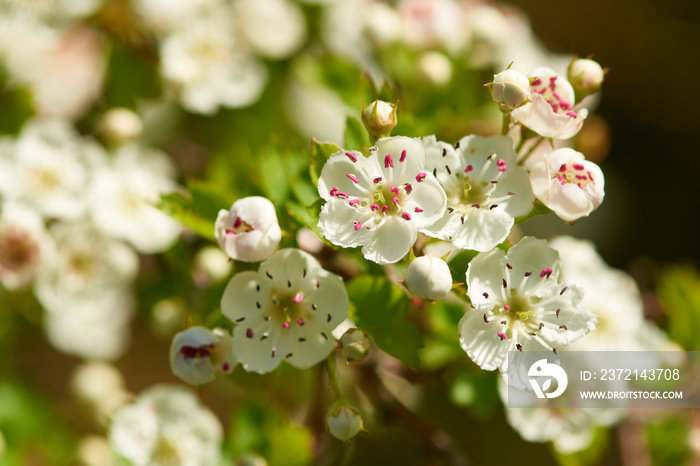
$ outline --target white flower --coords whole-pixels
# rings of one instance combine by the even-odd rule
[[[595,328],[596,318],[583,304],[583,290],[578,286],[558,283],[560,264],[558,253],[547,245],[546,241],[527,236],[506,253],[499,249],[477,255],[470,263],[466,276],[469,297],[474,308],[466,313],[459,324],[460,344],[472,360],[484,370],[500,369],[503,374],[507,371],[507,352],[517,350],[541,351],[546,350],[556,350],[559,345],[567,345],[579,339]]]
[[[451,60],[443,53],[435,51],[432,51],[422,54],[418,62],[418,67],[421,73],[427,81],[437,87],[446,86],[452,80],[453,72],[453,68]]]
[[[595,163],[585,160],[584,155],[570,148],[561,148],[550,153],[541,161],[533,165],[530,174],[530,181],[536,197],[546,206],[552,210],[561,218],[566,221],[571,222],[588,215],[601,204],[604,197],[604,179],[602,171]]]
[[[42,258],[52,246],[52,241],[45,228],[43,220],[31,209],[26,206],[9,201],[2,204],[2,209],[0,213],[0,281],[6,288],[13,290],[21,288],[29,284],[34,277],[41,264]]]
[[[110,418],[123,404],[129,400],[130,395],[126,389],[124,378],[119,370],[112,364],[101,362],[92,361],[80,364],[73,372],[70,379],[70,387],[72,394],[91,409],[97,420],[102,423]]]
[[[579,132],[588,113],[587,109],[574,110],[575,96],[574,91],[570,83],[563,77],[550,68],[543,67],[535,69],[531,75],[534,79],[531,84],[530,102],[514,110],[511,115],[514,120],[544,137],[558,139],[569,139]]]
[[[297,3],[287,0],[238,0],[235,4],[235,12],[243,33],[251,46],[259,54],[275,59],[280,59],[290,56],[301,47],[306,36],[306,24],[303,12]]]
[[[222,313],[237,324],[233,332],[234,354],[245,370],[263,373],[273,370],[284,360],[301,369],[309,368],[324,359],[332,350],[334,346],[332,330],[346,318],[349,305],[348,296],[341,278],[324,270],[312,256],[298,249],[283,249],[261,264],[258,272],[247,271],[235,275],[226,288],[221,303]]]
[[[91,170],[105,163],[106,156],[100,147],[89,141],[80,139],[67,123],[57,120],[36,120],[25,125],[16,142],[4,141],[0,150],[0,193],[7,199],[12,199],[26,203],[46,218],[76,219],[83,214],[86,206],[85,193]]]
[[[138,257],[128,246],[104,236],[89,224],[55,224],[50,231],[54,238],[56,245],[54,254],[47,256],[36,276],[34,288],[37,298],[47,312],[43,320],[48,339],[60,350],[87,358],[114,359],[122,354],[129,342],[129,325],[133,309],[131,283],[138,270]]]
[[[184,107],[193,112],[208,114],[214,113],[221,106],[236,108],[252,105],[260,96],[267,80],[267,72],[265,67],[251,56],[244,43],[237,39],[233,31],[235,26],[226,14],[213,15],[197,18],[167,37],[161,44],[161,71],[163,76],[180,88],[180,98]]]
[[[151,29],[160,34],[174,31],[183,27],[188,23],[202,14],[213,8],[222,8],[221,0],[181,0],[174,2],[167,0],[132,0],[131,5],[138,17]]]
[[[248,262],[256,262],[264,260],[271,256],[278,246],[281,239],[281,233],[274,206],[268,199],[256,196],[236,200],[229,211],[221,210],[218,215],[215,226],[215,236],[222,249],[233,259]]]
[[[175,464],[185,466],[206,466],[219,464],[223,429],[220,422],[212,412],[200,404],[195,394],[185,387],[160,385],[145,390],[133,404],[124,407],[115,414],[110,425],[109,438],[113,451],[135,466],[166,466]]]
[[[445,47],[450,53],[454,54],[462,50],[468,43],[468,30],[463,27],[463,19],[459,3],[453,0],[402,0],[398,6],[398,11],[402,21],[403,29],[403,40],[407,45],[417,48],[430,48]]]
[[[514,219],[531,211],[534,198],[528,180],[527,172],[516,163],[517,156],[512,148],[512,140],[503,136],[484,137],[468,136],[460,140],[456,150],[449,144],[436,140],[434,136],[423,137],[426,154],[426,169],[435,175],[447,194],[447,207],[443,211],[442,218],[422,232],[439,239],[451,241],[457,248],[487,251],[504,241],[514,224]]]
[[[409,265],[406,272],[405,282],[410,291],[419,298],[433,301],[444,297],[450,290],[452,286],[452,278],[450,270],[445,261],[439,258],[426,255],[414,259]]]
[[[195,326],[178,333],[173,339],[169,350],[170,358],[170,366],[173,373],[189,384],[198,385],[210,382],[214,380],[218,372],[231,373],[236,364],[233,354],[231,335],[224,330],[219,328],[210,331],[207,327]]]
[[[115,144],[122,144],[134,140],[140,136],[143,129],[143,124],[141,118],[132,110],[125,108],[116,107],[109,110],[102,115],[99,124],[99,129],[106,139]]]
[[[90,187],[89,205],[91,214],[97,226],[110,236],[128,241],[140,252],[150,254],[165,251],[176,241],[181,232],[181,227],[171,218],[154,206],[162,195],[176,189],[175,179],[177,169],[167,155],[157,150],[143,148],[135,143],[120,147],[113,155],[110,165],[98,171],[93,177]]]
[[[319,193],[326,202],[322,208],[318,226],[328,240],[341,247],[361,247],[365,258],[381,264],[396,262],[406,255],[416,239],[418,230],[428,227],[440,218],[445,210],[446,200],[445,193],[431,173],[424,172],[424,149],[419,139],[398,136],[379,140],[368,158],[356,151],[340,151],[332,155],[324,166],[318,182]]]

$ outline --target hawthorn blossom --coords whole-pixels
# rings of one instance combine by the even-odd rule
[[[561,148],[554,151],[545,156],[543,160],[533,165],[530,174],[530,182],[535,195],[543,204],[552,210],[561,218],[566,221],[571,222],[588,215],[602,203],[604,196],[604,179],[602,171],[595,163],[585,160],[584,155],[570,148]]]
[[[348,297],[342,278],[324,270],[312,256],[298,249],[282,249],[261,264],[258,272],[248,271],[235,275],[225,289],[221,304],[222,313],[236,324],[233,333],[234,354],[246,371],[264,373],[274,370],[283,359],[299,369],[309,368],[322,360],[332,351],[334,344],[332,330],[346,318],[349,305]]]
[[[84,214],[86,207],[85,191],[88,185],[91,171],[106,163],[106,154],[98,145],[91,141],[80,138],[68,124],[61,120],[34,120],[25,125],[17,139],[4,139],[0,148],[0,193],[4,198],[25,203],[46,218],[75,219]]]
[[[11,290],[19,289],[29,284],[32,280],[40,267],[43,257],[52,246],[52,241],[45,228],[44,223],[40,216],[27,206],[9,201],[2,204],[2,209],[0,213],[0,281],[7,288]]]
[[[447,203],[441,218],[431,226],[423,230],[427,235],[452,242],[457,248],[487,251],[504,241],[514,224],[515,217],[526,215],[532,208],[534,196],[529,185],[527,172],[517,164],[517,157],[512,148],[512,140],[503,136],[484,137],[468,136],[462,138],[455,149],[449,144],[439,141],[433,136],[423,138],[426,155],[426,171],[432,172],[447,193]]]
[[[135,466],[165,466],[175,464],[185,466],[219,465],[223,429],[219,420],[210,410],[201,405],[195,393],[181,386],[155,385],[141,393],[133,404],[122,407],[113,417],[109,429],[109,441],[114,452]]]
[[[511,114],[513,120],[544,137],[556,139],[569,139],[579,132],[588,113],[587,109],[583,108],[577,111],[574,109],[575,99],[574,89],[566,79],[550,68],[541,67],[534,70],[531,74],[533,79],[531,83],[530,102],[514,110]]]
[[[579,339],[595,328],[596,318],[583,304],[583,290],[575,285],[559,283],[560,260],[558,253],[547,245],[546,241],[526,236],[506,253],[499,249],[477,255],[470,263],[466,275],[468,294],[474,309],[467,312],[459,324],[460,344],[472,360],[484,370],[500,369],[503,374],[507,372],[507,351],[538,351],[547,350],[556,352],[558,346],[567,345]]]
[[[215,225],[215,234],[217,241],[226,254],[233,259],[248,262],[256,262],[264,260],[271,256],[278,246],[281,239],[281,233],[274,206],[268,199],[257,196],[252,196],[235,201],[229,211],[223,209],[219,212]]]
[[[110,236],[127,241],[141,253],[152,254],[167,250],[178,238],[182,229],[175,221],[156,207],[161,195],[175,190],[177,186],[174,180],[176,176],[176,168],[166,154],[154,149],[147,149],[134,143],[121,147],[114,153],[110,164],[95,172],[90,185],[89,209],[95,224]]]
[[[286,58],[296,52],[302,45],[306,37],[306,23],[303,11],[299,5],[289,0],[238,0],[234,5],[234,11],[237,17],[243,34],[252,48],[259,54],[274,59]]]
[[[191,21],[165,38],[161,44],[161,71],[164,78],[174,84],[179,90],[181,103],[189,110],[197,113],[212,114],[221,106],[236,108],[248,106],[255,102],[261,94],[267,80],[267,71],[263,64],[253,57],[244,42],[232,32],[237,28],[230,15],[218,15],[210,14]]]
[[[341,247],[361,247],[365,258],[380,264],[393,263],[405,256],[416,240],[418,231],[430,226],[440,218],[445,210],[446,196],[432,173],[424,171],[425,157],[423,147],[419,139],[398,136],[378,140],[369,157],[364,157],[359,151],[340,151],[332,155],[324,166],[318,182],[319,193],[326,202],[321,210],[318,227],[328,240]]]
[[[186,382],[193,385],[198,385],[210,382],[214,380],[218,372],[231,373],[236,364],[233,354],[231,335],[224,330],[219,328],[210,331],[207,327],[196,326],[187,329],[177,334],[173,339],[169,350],[170,358],[170,366],[173,373]]]

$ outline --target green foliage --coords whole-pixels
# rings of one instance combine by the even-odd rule
[[[670,417],[647,425],[647,443],[653,466],[678,466],[690,464],[692,456],[688,446],[689,424],[685,419],[678,417]]]
[[[700,339],[696,338],[700,331],[700,275],[695,268],[688,266],[671,266],[662,271],[659,277],[657,285],[657,295],[668,316],[668,329],[671,338],[680,344],[688,351],[700,351]]]
[[[346,120],[346,128],[344,136],[345,149],[356,150],[361,150],[364,148],[369,147],[369,136],[362,122],[358,119],[349,115]]]
[[[311,463],[312,457],[312,446],[313,436],[307,428],[293,425],[289,422],[288,415],[280,410],[275,405],[259,399],[251,398],[238,407],[231,421],[230,440],[233,453],[236,458],[252,453],[256,453],[265,458],[270,466],[303,466]]]
[[[416,367],[420,364],[419,351],[423,346],[423,341],[420,333],[414,324],[405,319],[409,301],[399,288],[384,277],[362,276],[353,280],[348,286],[348,294],[356,309],[357,326],[373,337],[378,347],[389,354],[397,358],[407,365]]]
[[[324,165],[330,156],[334,153],[342,150],[343,149],[332,143],[328,143],[320,142],[314,139],[312,140],[311,161],[309,167],[309,172],[311,180],[315,186],[316,186]]]
[[[233,198],[223,189],[211,183],[199,181],[192,181],[187,185],[188,194],[174,193],[161,196],[161,200],[158,207],[163,211],[199,235],[215,242],[215,221],[220,209],[229,209]]]

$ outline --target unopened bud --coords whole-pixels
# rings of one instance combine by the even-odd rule
[[[351,406],[344,400],[339,400],[334,405],[327,418],[327,423],[330,433],[335,437],[343,441],[348,441],[358,434],[362,427],[362,420],[359,411],[355,408]]]
[[[212,331],[205,327],[197,326],[188,328],[174,337],[170,348],[170,364],[172,372],[187,383],[197,385],[213,381],[218,372],[231,373],[237,362],[233,355],[232,338],[225,330],[217,328]]]
[[[374,141],[380,138],[390,136],[391,132],[398,122],[397,115],[397,104],[392,104],[379,100],[375,100],[366,108],[363,107],[362,114],[362,121],[372,140]]]
[[[589,59],[573,59],[568,67],[568,79],[575,91],[577,101],[588,95],[595,93],[601,86],[604,80],[605,72],[597,61]]]
[[[524,74],[512,69],[507,69],[495,75],[493,82],[488,84],[493,100],[501,105],[503,108],[511,110],[520,107],[528,100],[530,85],[529,79]]]
[[[444,260],[427,255],[416,258],[412,261],[408,267],[406,274],[405,284],[414,295],[422,299],[431,300],[435,300],[445,297],[452,287],[452,277],[448,266]]]
[[[359,362],[366,358],[369,353],[370,347],[370,341],[368,335],[360,329],[355,328],[351,328],[344,333],[340,340],[342,354],[348,362]]]
[[[133,140],[140,136],[143,128],[142,122],[139,116],[131,110],[124,108],[113,108],[105,113],[102,117],[99,124],[99,129],[102,134],[110,143],[117,144],[122,144]]]

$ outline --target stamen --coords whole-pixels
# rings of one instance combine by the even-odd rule
[[[330,196],[336,196],[339,190],[339,188],[334,186],[330,191]]]
[[[516,343],[516,347],[518,351],[522,352],[523,350],[523,349],[522,345],[518,343],[517,345]]]
[[[420,183],[421,182],[427,177],[427,173],[423,172],[422,172],[415,176],[416,181]]]
[[[557,318],[559,318],[559,313],[560,315],[561,310],[562,309],[558,308],[555,313]]]
[[[507,286],[507,282],[506,279],[503,279],[502,282],[503,288],[507,288],[508,284]]]
[[[570,110],[566,112],[566,115],[573,118],[577,118],[578,116],[576,112]]]
[[[358,199],[353,199],[349,201],[349,205],[351,206],[355,205],[359,206],[360,204],[360,200]]]
[[[563,286],[565,287],[561,290],[560,295],[562,295],[567,291],[568,287],[569,286]]]
[[[355,231],[359,231],[362,227],[362,222],[358,221],[357,222],[353,222],[355,223],[354,228]]]
[[[414,212],[419,213],[423,212],[423,209],[419,207],[415,207]]]
[[[506,162],[502,159],[498,159],[497,162],[497,164],[499,172],[504,172],[507,170],[507,166]]]
[[[533,86],[539,86],[542,82],[540,78],[535,78],[531,84]]]
[[[447,172],[448,172],[448,175],[451,175],[452,173],[450,168],[447,164],[445,167]]]
[[[297,303],[301,303],[303,300],[303,294],[299,292],[292,298],[292,302]]]
[[[327,322],[330,322],[332,319],[332,317],[330,313],[328,313],[327,316]]]
[[[246,331],[246,337],[250,339],[252,339],[254,336],[254,332],[252,328],[248,328]]]
[[[582,171],[585,169],[584,165],[580,164],[573,164],[573,168],[577,170]]]
[[[245,317],[243,317],[236,319],[236,321],[234,322],[239,323],[245,320]]]
[[[371,211],[376,211],[380,209],[379,205],[377,204],[372,204],[370,207]]]
[[[355,175],[351,174],[346,174],[346,178],[347,177],[351,180],[356,184],[359,184],[359,181]]]
[[[539,277],[542,278],[550,278],[550,277],[553,272],[552,268],[548,267],[545,267],[540,273]]]
[[[242,224],[242,220],[240,217],[236,217],[235,221],[234,222],[233,227],[234,229],[238,229],[241,225]]]
[[[442,156],[445,157],[446,157],[447,153],[446,148],[443,148]]]
[[[489,323],[489,321],[487,317],[487,314],[484,314],[483,317],[483,319],[485,323]]]
[[[543,330],[541,329],[546,325],[542,322],[540,322],[539,325],[539,330]]]
[[[513,268],[511,264],[507,263],[506,262],[506,266],[508,270],[512,270]]]
[[[299,326],[304,326],[305,324],[304,320],[300,318],[297,318],[296,321]]]
[[[450,214],[454,212],[455,209],[451,207],[448,206],[447,209]]]
[[[497,332],[497,335],[500,337],[501,341],[506,340],[508,339],[507,335],[503,332]]]
[[[346,152],[345,155],[354,163],[356,163],[358,159],[357,158],[355,155],[349,152]]]
[[[394,168],[393,158],[392,158],[390,154],[386,154],[384,162],[385,168],[390,168],[388,167]]]
[[[407,194],[410,194],[412,192],[413,188],[411,184],[412,183],[407,183],[404,188]]]
[[[472,171],[473,170],[473,166],[471,164],[469,165],[464,169],[464,173],[468,173]]]
[[[480,207],[480,204],[476,203],[474,204],[472,204],[471,207],[473,207],[477,209],[481,208]]]
[[[485,293],[484,291],[483,295],[487,300],[489,297],[489,295],[486,291]]]
[[[553,347],[552,349],[555,355],[559,354],[557,352],[557,347]]]
[[[567,170],[567,166],[565,163],[561,165],[559,169],[559,172],[566,172]]]
[[[493,210],[494,208],[498,207],[498,204],[492,204],[489,208],[489,210]]]
[[[406,158],[407,155],[407,151],[405,150],[403,150],[400,157],[399,162],[404,162]]]
[[[407,212],[402,212],[401,215],[405,220],[410,221],[411,219],[411,215]]]
[[[436,167],[433,171],[433,175],[436,179],[437,177],[437,171]]]
[[[386,213],[387,209],[388,211],[388,207],[389,206],[385,205],[383,207],[382,205],[381,211],[382,213]]]
[[[393,198],[392,201],[393,204],[396,205],[400,202],[400,198],[397,196]]]
[[[282,324],[283,328],[288,329],[290,328],[290,324],[287,322],[285,322]]]
[[[561,325],[560,324],[559,329],[568,330],[567,326],[565,325]]]
[[[377,177],[373,179],[373,183],[377,184],[378,183],[382,181],[382,177]]]
[[[508,321],[504,320],[500,322],[502,325],[506,325],[508,323],[506,322]]]
[[[459,149],[460,145],[460,142],[458,142],[454,145],[455,149]]]
[[[506,305],[503,306],[503,307],[506,312],[510,311],[511,307],[510,306],[506,304]]]

